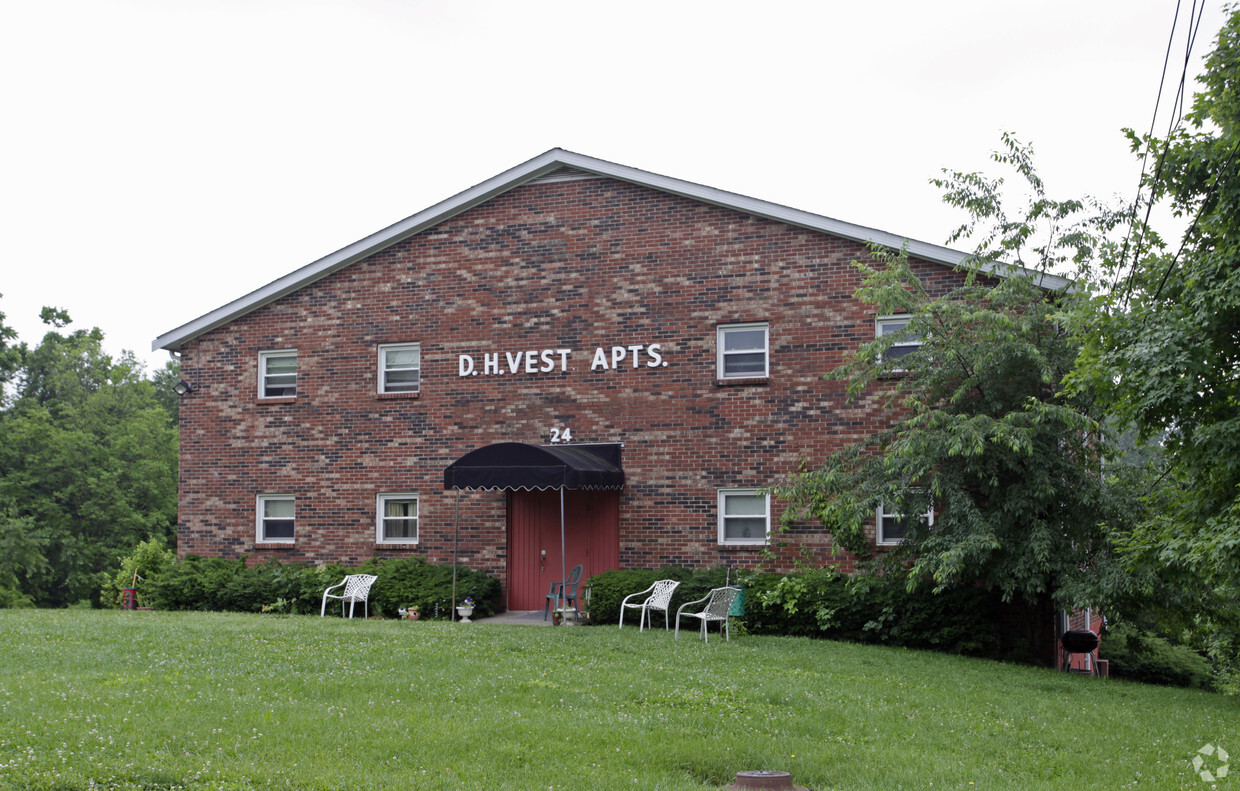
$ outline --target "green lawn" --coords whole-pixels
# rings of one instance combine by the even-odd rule
[[[675,641],[660,629],[566,628],[151,612],[6,610],[0,614],[0,784],[5,789],[599,789],[698,789],[722,787],[741,770],[782,769],[811,789],[1210,789],[1191,769],[1190,759],[1207,742],[1240,753],[1240,700],[919,652],[807,640],[747,636],[703,645],[692,631]],[[1240,769],[1216,787],[1240,786]]]

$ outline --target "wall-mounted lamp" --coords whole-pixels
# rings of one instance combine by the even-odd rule
[[[173,390],[180,396],[182,396],[197,389],[196,387],[185,380],[181,379],[173,386]]]

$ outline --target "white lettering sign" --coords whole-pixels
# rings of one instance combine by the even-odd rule
[[[569,360],[573,353],[572,349],[556,348],[496,352],[485,352],[479,355],[461,354],[458,359],[458,373],[460,377],[483,375],[487,376],[502,375],[564,373],[569,370]],[[596,348],[591,359],[590,371],[667,367],[668,363],[664,358],[660,343],[648,344],[635,344]]]

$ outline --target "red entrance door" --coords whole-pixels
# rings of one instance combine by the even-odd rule
[[[560,491],[513,491],[508,496],[508,608],[515,610],[543,609],[551,583],[561,581],[561,508]],[[583,564],[582,582],[592,575],[619,566],[619,491],[564,491],[564,574],[578,564]]]

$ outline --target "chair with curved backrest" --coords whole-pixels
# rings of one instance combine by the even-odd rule
[[[360,602],[364,603],[364,614],[368,619],[368,596],[370,588],[377,579],[377,576],[371,575],[360,574],[346,576],[343,582],[329,587],[324,592],[321,613],[321,617],[325,616],[327,602],[329,598],[341,600],[343,618],[345,602],[349,603],[348,617],[353,618],[353,609],[356,603]],[[331,594],[330,591],[343,586],[344,590],[341,594]]]
[[[620,613],[619,628],[622,628],[625,609],[640,609],[639,632],[650,622],[650,610],[662,610],[665,615],[665,629],[670,628],[670,617],[669,609],[671,598],[676,588],[680,583],[676,580],[666,579],[657,581],[645,590],[628,596],[623,600]],[[630,604],[630,600],[647,594],[646,598]]]
[[[544,620],[546,620],[548,612],[554,602],[557,610],[560,606],[559,601],[564,600],[566,608],[569,601],[571,601],[574,609],[576,607],[577,593],[577,586],[583,571],[583,565],[578,564],[570,572],[567,579],[563,583],[559,582],[551,583],[550,591],[547,595],[544,611]]]
[[[690,617],[699,618],[701,625],[701,636],[708,643],[707,624],[712,621],[721,622],[721,630],[730,642],[730,630],[728,626],[729,613],[733,602],[739,592],[739,588],[729,587],[712,589],[706,598],[684,604],[677,610],[677,625],[675,637],[678,638],[680,619],[684,617]],[[705,603],[705,607],[699,612],[684,612],[685,608]]]

